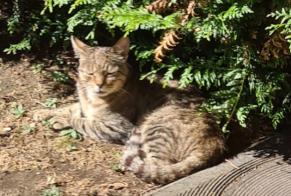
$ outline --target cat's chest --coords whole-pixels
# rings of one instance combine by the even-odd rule
[[[136,118],[136,108],[131,104],[130,103],[121,101],[117,103],[110,103],[112,104],[104,103],[93,103],[86,99],[81,98],[80,101],[81,106],[84,117],[90,120],[95,120],[96,118],[100,118],[104,119],[105,118],[112,119],[109,117],[113,115],[111,114],[118,114],[124,117],[129,120],[129,121],[134,122]]]
[[[98,113],[98,110],[100,110],[102,106],[102,104],[96,105],[97,104],[93,104],[84,96],[80,96],[79,99],[80,104],[82,111],[83,116],[87,118],[88,119],[94,119]]]
[[[89,102],[91,101],[85,100],[80,100],[82,111],[83,115],[88,119],[92,119],[93,121],[97,117],[101,115],[101,116],[108,110],[106,105],[104,104],[96,104]]]
[[[82,108],[83,114],[87,119],[94,119],[96,116],[96,108],[89,104],[88,104]]]

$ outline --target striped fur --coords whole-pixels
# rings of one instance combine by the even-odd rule
[[[189,106],[184,106],[178,102],[176,104],[166,105],[159,108],[150,113],[135,131],[127,143],[125,149],[122,161],[125,170],[131,171],[144,180],[148,182],[153,182],[161,184],[166,184],[215,163],[221,159],[224,149],[224,143],[214,120],[208,115],[199,113]]]
[[[111,114],[110,115],[111,119],[112,118],[116,120],[108,121],[108,119],[104,119],[105,115],[104,114],[103,118],[98,118],[94,119],[94,120],[82,117],[76,118],[71,118],[70,122],[71,126],[84,136],[88,137],[102,141],[116,143],[124,144],[128,139],[132,129],[134,128],[133,124],[128,121],[124,120],[120,115],[116,114],[115,115]]]
[[[83,135],[97,140],[124,144],[128,139],[134,126],[132,120],[135,111],[132,109],[124,110],[124,105],[129,105],[133,101],[131,97],[127,95],[126,91],[123,87],[129,75],[129,70],[126,62],[129,44],[127,38],[122,38],[114,47],[89,47],[76,38],[72,38],[72,44],[76,54],[79,58],[79,78],[77,82],[77,89],[78,91],[81,115],[71,116],[70,123],[71,126]]]
[[[121,162],[125,170],[131,171],[145,181],[163,184],[170,182],[215,163],[221,159],[224,151],[224,141],[214,120],[209,114],[199,112],[198,108],[201,103],[202,99],[193,92],[180,91],[174,88],[162,88],[160,84],[150,84],[146,81],[140,81],[137,76],[131,72],[127,62],[129,43],[128,39],[122,38],[112,47],[90,47],[76,38],[72,38],[73,47],[80,63],[79,68],[79,79],[77,84],[79,103],[70,109],[70,117],[62,124],[71,126],[85,136],[102,141],[126,144],[124,154]],[[60,123],[59,128],[65,127]]]

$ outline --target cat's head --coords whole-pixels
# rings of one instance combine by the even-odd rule
[[[123,87],[125,83],[128,76],[129,71],[127,63],[127,59],[129,50],[129,38],[121,38],[114,46],[110,47],[91,47],[87,45],[78,39],[72,36],[71,39],[72,45],[76,55],[79,59],[79,66],[78,70],[79,74],[79,82],[83,84],[82,86],[91,100],[97,97],[102,98],[112,94],[120,91]]]

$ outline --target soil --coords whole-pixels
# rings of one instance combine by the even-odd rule
[[[86,139],[74,139],[68,136],[60,136],[60,133],[52,131],[45,123],[34,122],[32,118],[34,111],[44,108],[44,104],[48,98],[57,98],[57,107],[61,107],[72,102],[76,102],[74,83],[70,80],[63,83],[54,81],[50,72],[61,68],[57,65],[51,65],[48,61],[33,63],[28,58],[24,58],[17,62],[0,62],[0,157],[0,196],[23,196],[46,195],[55,196],[60,195],[141,195],[150,190],[157,188],[157,186],[145,183],[130,173],[121,173],[118,168],[119,161],[122,151],[123,146],[93,141]],[[22,105],[25,111],[24,114],[19,117],[12,112],[15,105]],[[70,69],[60,69],[72,76],[73,75]],[[57,192],[53,193],[56,188]]]

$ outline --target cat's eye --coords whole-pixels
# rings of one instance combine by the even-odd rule
[[[106,75],[106,79],[109,80],[115,80],[116,79],[116,75],[111,73],[110,73]]]
[[[116,77],[114,73],[109,73],[105,76],[108,78],[115,78]]]
[[[95,73],[85,72],[80,72],[85,76],[93,76],[94,74]]]

